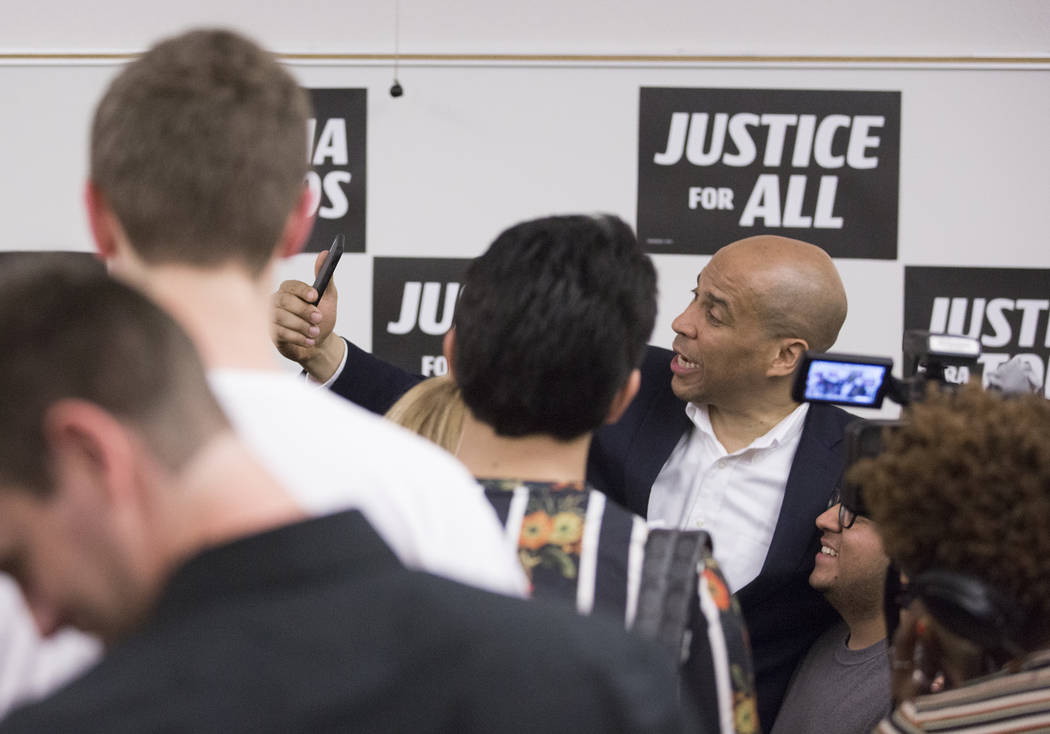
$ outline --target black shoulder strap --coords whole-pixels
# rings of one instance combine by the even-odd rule
[[[711,544],[707,532],[660,529],[651,529],[647,539],[635,621],[632,630],[646,639],[654,640],[671,654],[676,662],[682,662],[690,644],[685,635],[693,608],[697,603],[698,570],[704,548]]]

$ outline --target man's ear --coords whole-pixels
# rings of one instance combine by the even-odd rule
[[[617,422],[622,416],[636,395],[640,387],[641,381],[641,374],[639,369],[633,369],[624,385],[615,393],[605,420],[606,424],[612,424]]]
[[[443,354],[446,360],[448,373],[449,377],[454,380],[453,359],[455,344],[455,328],[454,326],[446,332],[443,338],[442,347]]]
[[[317,210],[315,203],[315,197],[310,187],[304,184],[295,205],[286,220],[277,248],[279,257],[290,257],[300,252],[305,245],[313,228]]]
[[[774,377],[786,376],[794,373],[800,362],[805,351],[809,349],[808,343],[804,340],[799,338],[784,338],[777,342],[777,351],[767,371],[767,376]]]
[[[89,180],[85,185],[84,196],[89,222],[97,253],[103,260],[111,260],[117,253],[117,247],[121,231],[118,221],[103,194],[93,182]]]
[[[64,399],[56,402],[45,412],[43,424],[45,441],[57,480],[65,486],[89,487],[99,491],[105,503],[124,499],[134,486],[136,448],[126,428],[113,416],[93,403],[77,399]]]

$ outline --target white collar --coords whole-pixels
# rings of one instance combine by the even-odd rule
[[[809,407],[809,403],[801,403],[790,413],[782,419],[767,432],[753,440],[748,446],[733,453],[737,454],[747,450],[754,449],[775,448],[796,438],[801,432]],[[688,417],[698,429],[717,440],[711,423],[707,404],[699,405],[690,402],[686,404],[685,411]]]

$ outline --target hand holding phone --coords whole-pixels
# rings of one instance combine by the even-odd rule
[[[317,299],[312,302],[312,305],[317,305],[322,297],[325,290],[344,251],[345,239],[344,235],[340,233],[336,235],[332,244],[313,283],[313,287],[318,293]]]
[[[309,303],[313,306],[318,306],[330,281],[344,250],[345,236],[339,233],[334,239],[318,271],[312,286],[317,293],[317,298]],[[299,361],[302,365],[301,356],[293,351],[292,355],[286,354],[290,358]],[[308,372],[305,366],[299,375],[307,376]],[[303,347],[295,347],[299,349]]]

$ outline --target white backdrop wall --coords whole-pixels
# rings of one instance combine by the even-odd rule
[[[0,53],[139,52],[154,39],[189,25],[220,24],[241,28],[280,53],[385,54],[394,51],[395,27],[400,29],[400,52],[431,54],[635,54],[694,55],[702,54],[882,56],[1045,56],[1050,50],[1050,9],[1044,0],[749,0],[530,0],[304,0],[294,3],[260,3],[253,0],[183,0],[177,3],[143,3],[139,0],[97,0],[87,7],[65,0],[1,1]]]
[[[640,86],[887,90],[902,92],[898,261],[838,259],[852,307],[837,350],[899,356],[905,265],[930,265],[1050,268],[1045,226],[1050,158],[1046,129],[1050,114],[1049,2],[882,3],[877,17],[859,3],[809,3],[811,24],[797,11],[801,4],[737,3],[735,9],[677,2],[608,11],[608,4],[538,5],[527,19],[509,3],[460,2],[432,11],[425,2],[401,2],[401,52],[442,54],[617,54],[609,59],[431,58],[402,61],[399,77],[407,93],[398,100],[387,95],[392,76],[388,60],[285,57],[305,86],[368,88],[367,253],[347,255],[335,278],[341,292],[340,331],[370,347],[372,256],[473,257],[504,227],[522,219],[556,212],[607,211],[635,221]],[[98,51],[135,52],[156,36],[196,22],[225,22],[241,26],[284,54],[387,53],[392,45],[393,4],[376,2],[260,13],[240,3],[148,13],[114,0],[101,5],[101,21],[75,29],[49,22],[47,3],[4,8],[10,21],[1,32],[0,86],[5,111],[0,120],[0,200],[6,227],[0,249],[91,249],[80,197],[86,166],[86,136],[93,105],[124,59],[97,58]],[[671,320],[684,304],[707,257],[659,254],[660,307],[654,343],[669,345]],[[830,61],[757,58],[741,61],[669,58],[681,54],[749,54],[854,56]],[[287,262],[280,276],[308,279],[312,255]],[[866,59],[879,56],[985,56],[980,60]],[[649,62],[625,56],[641,53],[666,56]]]

